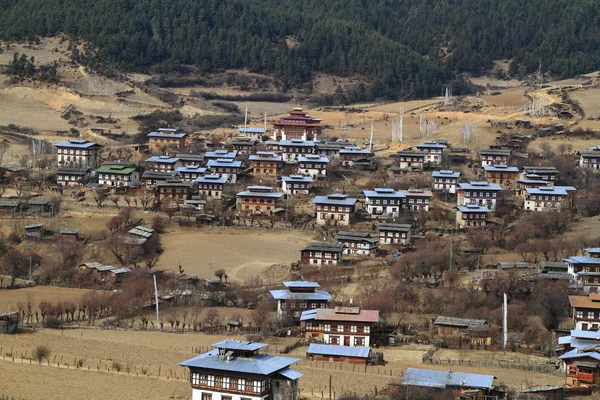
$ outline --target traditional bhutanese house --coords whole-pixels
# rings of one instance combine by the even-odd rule
[[[405,199],[403,204],[403,208],[408,211],[421,212],[419,211],[429,212],[429,203],[432,197],[432,193],[430,190],[416,189],[400,190],[400,192],[404,194]]]
[[[489,324],[486,320],[478,319],[472,319],[458,318],[443,316],[437,316],[431,325],[432,334],[437,338],[448,340],[455,338],[460,342],[466,340],[473,344],[482,344],[491,345],[490,328]]]
[[[336,234],[335,238],[338,242],[344,245],[344,249],[343,251],[345,255],[366,255],[375,254],[379,246],[379,239],[372,237],[370,233],[366,232],[352,231],[340,231]]]
[[[564,262],[560,262],[540,261],[538,264],[538,270],[537,268],[538,273],[543,274],[568,273],[568,264]]]
[[[342,166],[347,167],[353,167],[358,160],[368,159],[373,157],[375,155],[367,149],[361,149],[357,147],[349,147],[345,148],[339,150],[339,156]]]
[[[578,387],[596,385],[600,382],[600,346],[598,344],[580,348],[574,348],[566,353],[559,356],[558,359],[563,362],[565,373],[566,371],[566,382],[567,386]]]
[[[174,179],[174,172],[166,172],[148,171],[144,171],[142,175],[141,180],[146,188],[154,188],[156,184],[160,182],[165,182]]]
[[[61,240],[68,241],[77,241],[79,240],[79,236],[80,230],[76,228],[64,228],[60,230]]]
[[[282,163],[282,157],[275,154],[275,152],[258,152],[255,154],[249,156],[250,165],[255,176],[261,176],[276,177],[278,173],[278,169]]]
[[[13,311],[1,314],[0,315],[0,334],[16,334],[18,331],[18,327],[20,311],[18,309],[17,311]]]
[[[83,167],[90,168],[94,168],[98,166],[100,162],[100,150],[102,146],[86,140],[67,140],[69,141],[60,142],[53,145],[56,150],[58,165],[62,167],[72,167],[79,168]]]
[[[464,147],[453,147],[450,149],[449,156],[449,162],[453,164],[464,164],[468,163],[470,156],[470,151],[468,148]]]
[[[279,318],[287,317],[293,320],[298,321],[302,312],[307,310],[314,309],[325,308],[328,302],[332,300],[332,296],[327,292],[322,290],[317,290],[321,287],[317,282],[301,281],[282,282],[286,289],[276,290],[271,290],[270,293],[277,302],[277,313]]]
[[[525,189],[526,193],[524,201],[524,210],[529,211],[543,212],[550,211],[556,211],[558,212],[569,207],[571,202],[572,196],[576,190],[574,187],[560,186],[541,186],[543,187]]]
[[[207,164],[212,173],[219,174],[226,177],[230,182],[235,183],[237,182],[237,177],[239,173],[242,169],[242,162],[227,158],[228,159],[223,159],[209,160]]]
[[[0,214],[12,214],[16,213],[19,209],[20,204],[18,200],[0,198]]]
[[[510,150],[492,149],[488,149],[484,150],[480,150],[479,153],[481,160],[481,167],[496,165],[508,165],[510,158],[511,152]]]
[[[457,201],[458,205],[463,205],[474,204],[488,207],[491,211],[495,211],[497,199],[502,189],[500,185],[486,182],[484,181],[472,181],[468,183],[459,183]]]
[[[600,150],[595,150],[596,148],[592,151],[580,151],[576,153],[579,155],[579,167],[591,169],[596,171],[600,170]]]
[[[309,176],[295,175],[290,175],[288,176],[282,176],[281,178],[282,190],[284,193],[294,195],[299,194],[303,194],[308,195],[313,182],[313,178]]]
[[[114,283],[112,284],[118,285],[122,283],[122,282],[131,271],[129,268],[119,268],[117,269],[113,269],[109,271],[109,279]]]
[[[176,166],[180,159],[176,157],[164,156],[153,156],[145,160],[146,166],[146,171],[150,170],[156,172],[165,172],[174,173]]]
[[[379,232],[379,239],[381,244],[403,245],[407,245],[410,243],[411,231],[411,224],[396,224],[390,223],[388,224],[380,224],[377,228]]]
[[[75,168],[65,167],[61,167],[56,170],[56,174],[57,184],[63,187],[79,186],[87,183],[88,178],[90,169],[86,167]]]
[[[204,175],[207,169],[198,165],[189,165],[187,166],[178,167],[175,172],[176,176],[183,181],[191,182]]]
[[[237,212],[244,212],[252,214],[263,214],[270,215],[275,209],[279,200],[283,195],[280,193],[274,192],[272,187],[268,186],[260,186],[248,186],[246,191],[237,193],[236,198],[236,206]]]
[[[31,225],[26,225],[24,228],[24,236],[35,239],[40,239],[44,236],[45,228],[44,224],[29,224]]]
[[[568,273],[573,276],[579,286],[588,287],[595,287],[600,286],[600,248],[585,248],[583,256],[571,256],[563,260],[568,264]]]
[[[289,366],[301,359],[264,354],[260,354],[259,350],[267,346],[267,344],[229,339],[216,343],[210,346],[214,349],[179,364],[184,367],[188,367],[190,371],[190,382],[192,386],[192,399],[197,400],[207,400],[211,399],[220,400],[297,400],[299,392],[298,385],[298,379],[304,375],[292,369]]]
[[[461,173],[456,171],[448,170],[440,170],[432,172],[433,182],[432,190],[438,192],[446,192],[451,194],[455,194],[457,185],[461,175]]]
[[[278,121],[273,123],[273,128],[272,139],[276,141],[279,140],[298,139],[307,140],[312,140],[317,141],[324,127],[320,119],[311,117],[299,107],[298,107],[291,111],[289,116],[283,117]]]
[[[581,330],[575,329],[571,330],[569,335],[558,337],[558,343],[561,348],[561,353],[563,354],[574,349],[580,350],[587,348],[591,346],[600,346],[600,333],[596,330]]]
[[[313,201],[317,218],[317,224],[322,225],[330,224],[337,225],[349,225],[354,214],[357,199],[348,197],[345,195],[336,193],[325,196],[315,196]]]
[[[355,144],[347,141],[336,141],[334,142],[315,142],[314,147],[314,153],[328,158],[331,160],[336,159],[340,157],[340,150],[347,148],[356,148]]]
[[[396,153],[393,157],[398,159],[399,165],[399,170],[423,170],[425,162],[426,156],[426,152],[414,151],[403,151]]]
[[[499,165],[483,166],[485,179],[489,182],[498,184],[505,190],[513,190],[519,173],[519,168],[515,167],[508,166],[504,164]]]
[[[370,347],[372,330],[380,321],[379,310],[363,310],[358,307],[336,307],[333,309],[324,309],[310,310],[303,312],[300,319],[305,328],[306,334],[306,338],[312,340],[320,340],[327,344],[362,347]]]
[[[461,398],[476,400],[483,400],[491,397],[498,398],[498,392],[494,385],[495,376],[457,372],[453,372],[413,368],[408,368],[402,379],[401,386],[417,387],[432,390],[448,390],[452,392],[456,398]]]
[[[196,188],[193,182],[177,180],[168,180],[164,182],[159,182],[155,184],[156,192],[156,198],[159,202],[162,199],[168,198],[176,200],[179,202],[183,202],[183,200],[191,199],[191,196],[197,192]]]
[[[241,127],[243,128],[238,128],[238,133],[247,137],[253,137],[258,139],[262,139],[263,136],[267,134],[265,129],[263,128],[255,128],[247,127],[245,128]],[[236,140],[240,140],[242,139],[238,139]]]
[[[426,153],[425,162],[430,164],[439,165],[442,160],[443,151],[447,148],[447,144],[443,144],[436,141],[426,141],[414,146],[418,151]]]
[[[188,137],[187,133],[183,132],[183,128],[160,128],[155,132],[147,133],[149,150],[154,153],[163,151],[169,148],[173,148],[177,150],[183,149],[186,145],[186,140]]]
[[[282,140],[278,142],[265,142],[270,149],[270,150],[279,152],[282,156],[285,163],[296,163],[299,156],[304,156],[308,154],[313,154],[315,149],[315,142],[311,141],[306,141],[299,139],[294,139],[290,140]]]
[[[312,265],[336,265],[342,262],[344,245],[340,243],[338,243],[311,242],[307,246],[300,250],[301,256],[301,263]]]
[[[459,228],[463,228],[482,227],[486,225],[486,220],[490,211],[486,206],[481,206],[473,204],[469,204],[465,206],[457,206],[456,219],[456,223]]]
[[[371,350],[367,347],[358,347],[334,345],[311,343],[306,354],[307,358],[312,361],[322,361],[345,362],[352,364],[366,364],[369,359]]]
[[[600,328],[600,294],[595,293],[591,293],[587,295],[572,295],[568,297],[572,312],[572,320],[574,329],[585,331],[593,331],[597,332]],[[600,267],[600,263],[596,265]]]
[[[208,199],[221,199],[224,186],[227,182],[227,177],[216,174],[209,174],[198,178],[194,181],[197,183],[199,192],[203,194]]]
[[[406,197],[404,193],[395,190],[391,188],[375,188],[372,190],[362,190],[365,197],[365,203],[367,212],[369,213],[372,219],[393,217],[398,217]]]
[[[257,139],[247,138],[237,138],[230,143],[232,150],[236,151],[239,154],[251,154],[256,145],[257,145],[258,141]],[[240,130],[244,130],[241,127]],[[265,131],[262,128],[261,131]],[[252,128],[247,128],[250,129]]]
[[[218,149],[213,151],[204,153],[204,157],[206,161],[215,160],[233,160],[235,159],[237,155],[237,151],[231,151],[224,149]]]
[[[527,194],[527,189],[534,188],[539,188],[548,185],[548,181],[542,180],[541,176],[533,174],[528,174],[523,178],[516,180],[516,188],[515,192],[516,196],[524,200]]]
[[[313,177],[322,177],[326,176],[327,172],[327,168],[329,164],[329,159],[325,157],[314,154],[310,154],[305,156],[299,156],[298,158],[297,171],[299,174],[306,175]]]
[[[178,165],[182,167],[186,167],[191,165],[196,166],[204,166],[205,162],[204,155],[202,154],[180,153],[174,156],[179,159]]]
[[[95,171],[98,177],[98,182],[100,186],[117,187],[138,187],[140,182],[140,175],[136,168],[124,165],[104,165]]]
[[[43,214],[51,212],[51,206],[49,200],[45,198],[34,198],[29,200],[27,204],[29,214]],[[59,210],[54,210],[57,211]]]
[[[539,176],[539,179],[546,181],[548,186],[553,186],[556,180],[558,180],[560,173],[555,167],[551,166],[525,166],[522,170],[520,178],[522,179],[532,175]]]

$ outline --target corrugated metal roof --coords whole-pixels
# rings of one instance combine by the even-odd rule
[[[307,354],[314,354],[327,355],[341,357],[347,357],[368,358],[370,353],[370,348],[366,347],[341,346],[337,345],[332,345],[311,343],[307,351]]]
[[[282,181],[289,183],[296,183],[294,182],[303,183],[309,183],[313,182],[313,178],[309,176],[295,175],[291,175],[289,176],[283,176],[281,177]]]
[[[268,344],[261,343],[257,342],[244,341],[238,340],[227,339],[214,344],[210,346],[218,349],[223,349],[243,351],[255,351],[261,348],[268,346]]]
[[[291,292],[288,290],[271,290],[270,292],[273,297],[278,300],[316,300],[329,301],[333,298],[328,292],[316,290],[317,291],[307,293],[297,292]]]
[[[347,321],[366,322],[377,323],[380,321],[379,314],[379,310],[360,310],[360,313],[354,314],[336,313],[336,310],[332,309],[318,309],[315,320],[328,321]]]
[[[168,164],[172,163],[176,163],[180,159],[176,157],[160,156],[153,156],[145,160],[145,162],[164,163],[168,163]]]
[[[305,375],[297,371],[293,370],[289,368],[285,368],[277,373],[288,379],[292,380],[296,380]]]
[[[402,382],[403,385],[426,386],[424,387],[444,388],[448,386],[465,387],[470,388],[491,389],[493,386],[493,381],[495,377],[491,375],[472,374],[466,373],[441,371],[412,368],[408,368]]]
[[[401,192],[393,190],[394,189],[384,190],[382,190],[387,188],[385,188],[377,188],[373,190],[363,190],[363,194],[368,198],[375,198],[379,197],[384,198],[404,198],[405,194]]]
[[[344,248],[344,245],[339,243],[334,243],[316,242],[311,242],[305,247],[299,251],[311,251],[334,252],[342,252]]]
[[[211,174],[203,176],[202,176],[195,179],[195,182],[202,183],[213,183],[222,184],[226,183],[228,179],[226,176],[222,176],[218,174]]]
[[[500,185],[498,184],[491,184],[487,182],[481,181],[482,182],[471,181],[473,182],[465,183],[459,183],[459,187],[462,189],[469,190],[486,190],[501,191],[502,189]]]
[[[321,196],[315,196],[312,203],[320,204],[337,205],[354,206],[358,199],[347,197],[345,195],[341,195],[333,194],[335,195]]]
[[[462,326],[470,328],[485,328],[489,326],[488,322],[486,320],[478,319],[470,319],[458,318],[443,316],[437,316],[433,323],[435,325],[443,325],[458,326]]]
[[[180,363],[181,366],[186,366],[192,368],[199,368],[215,370],[236,372],[261,375],[269,375],[275,372],[286,369],[292,364],[301,360],[298,358],[293,358],[260,354],[249,358],[235,357],[229,361],[219,358],[217,349],[212,351]]]
[[[300,321],[313,320],[317,317],[316,316],[317,310],[315,309],[313,310],[307,310],[302,312],[301,314]]]
[[[412,225],[408,224],[381,224],[377,227],[379,231],[391,231],[406,232],[410,231]]]
[[[320,287],[320,284],[316,282],[308,281],[286,281],[288,282],[283,282],[283,285],[289,288],[316,288]]]
[[[432,173],[432,177],[452,178],[456,178],[457,180],[460,176],[462,172],[447,170],[442,170],[440,171],[433,171]]]
[[[79,148],[88,148],[98,146],[99,148],[99,145],[95,143],[87,141],[88,140],[68,140],[70,141],[65,141],[54,144],[53,146],[58,147]]]
[[[485,171],[498,172],[511,172],[518,173],[519,169],[516,167],[508,166],[504,164],[498,164],[500,165],[485,166],[483,167]]]
[[[240,168],[242,164],[242,162],[240,161],[236,161],[232,159],[224,159],[218,158],[220,159],[213,160],[209,160],[208,163],[208,167],[221,167]]]

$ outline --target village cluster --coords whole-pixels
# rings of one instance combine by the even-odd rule
[[[309,360],[347,362],[355,364],[382,364],[385,356],[373,346],[394,343],[395,336],[386,328],[379,310],[334,302],[334,297],[316,282],[302,279],[302,266],[321,268],[344,264],[348,260],[370,260],[405,257],[413,248],[413,237],[423,235],[421,230],[415,231],[414,220],[429,213],[432,202],[440,203],[445,213],[456,215],[451,227],[455,232],[484,231],[495,221],[492,215],[504,199],[510,198],[526,213],[560,212],[573,209],[578,187],[558,185],[560,173],[555,166],[523,165],[521,149],[529,139],[527,135],[502,136],[492,148],[479,150],[473,158],[467,149],[452,146],[448,141],[425,138],[420,144],[390,153],[388,146],[377,147],[370,141],[359,145],[345,140],[326,140],[324,123],[298,108],[274,124],[270,136],[264,128],[239,128],[240,137],[215,145],[204,140],[201,151],[189,151],[198,147],[197,139],[179,128],[162,128],[147,134],[148,143],[137,147],[147,158],[141,163],[104,158],[101,145],[82,138],[55,143],[57,191],[91,185],[98,197],[113,193],[136,195],[151,192],[155,210],[192,213],[198,223],[216,225],[224,222],[226,211],[234,218],[278,223],[291,220],[291,202],[297,215],[303,208],[325,241],[310,241],[301,249],[295,275],[299,280],[285,281],[284,287],[268,292],[277,305],[276,315],[293,329],[299,329],[309,346],[306,355]],[[189,368],[194,400],[297,399],[301,374],[290,367],[299,359],[260,352],[267,344],[231,339],[215,343],[211,351],[180,363]],[[568,297],[573,311],[573,329],[557,338],[562,350],[557,354],[570,386],[591,386],[600,382],[600,295],[589,289],[600,285],[600,248],[585,248],[582,255],[573,255],[557,262],[539,262],[539,273],[554,280],[564,280],[588,294]],[[460,396],[468,392],[472,399],[504,395],[493,376],[408,368],[400,385],[455,390]],[[465,340],[472,346],[489,346],[492,342],[491,323],[484,319],[467,319],[438,315],[431,323],[432,336],[441,343],[459,343]],[[0,211],[9,214],[54,215],[60,206],[41,196],[25,202],[0,198]],[[97,280],[119,288],[133,269],[125,265],[116,267],[91,261],[79,266]],[[389,167],[373,187],[330,188],[330,176],[358,170],[375,177],[387,161]],[[157,238],[157,231],[141,224],[129,230],[121,237],[126,246],[142,248]],[[600,144],[572,156],[579,168],[600,172]],[[387,175],[410,177],[414,175],[427,176],[429,185],[396,189],[385,185]],[[38,223],[24,226],[26,238],[42,239],[45,225]],[[5,332],[15,330],[18,312],[1,315]],[[164,273],[178,280],[197,283],[199,276],[181,271]],[[80,231],[66,226],[58,233],[67,240],[78,241]],[[18,176],[24,172],[20,166],[2,165],[4,176]],[[563,388],[547,387],[528,391],[543,396]],[[150,301],[149,307],[172,300],[172,293]],[[521,264],[499,262],[499,269],[520,269]],[[223,278],[204,278],[204,284],[221,286]],[[155,274],[150,262],[148,274]],[[184,289],[173,294],[183,297]],[[230,195],[227,187],[237,188]]]

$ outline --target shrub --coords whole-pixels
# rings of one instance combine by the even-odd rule
[[[35,349],[33,353],[33,357],[40,363],[45,359],[49,359],[50,354],[51,352],[49,348],[44,345],[40,345],[35,348]]]
[[[62,327],[62,323],[58,318],[54,317],[47,317],[45,321],[45,326],[46,328],[55,329],[59,329]]]
[[[113,370],[117,370],[115,371],[120,372],[122,370],[122,366],[121,363],[117,362],[118,361],[113,361],[112,366]]]

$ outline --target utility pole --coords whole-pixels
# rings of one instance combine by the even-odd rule
[[[30,256],[29,261],[29,276],[28,278],[30,282],[32,279],[32,256]]]
[[[506,293],[504,293],[503,298],[503,348],[506,349],[508,333],[507,330],[507,297]]]
[[[244,128],[244,136],[247,136],[247,124],[248,112],[248,108],[246,105],[245,111]]]
[[[267,114],[268,113],[264,112],[264,124],[263,122],[264,130],[264,135],[267,135]],[[262,138],[261,139],[262,141]]]
[[[329,400],[332,400],[332,374],[330,374],[329,381]]]
[[[152,274],[153,278],[154,287],[155,301],[156,314],[157,324],[157,328],[160,330],[159,308],[157,289],[157,282],[155,273]]]
[[[373,151],[373,134],[374,126],[374,122],[373,120],[371,124],[370,140],[369,142],[370,150],[371,154]]]

